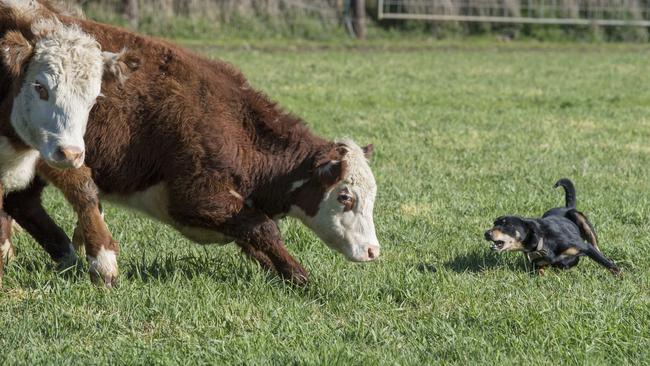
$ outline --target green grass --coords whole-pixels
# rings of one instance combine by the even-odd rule
[[[374,264],[353,264],[326,248],[314,235],[292,220],[282,226],[289,249],[311,272],[311,284],[305,289],[294,288],[265,273],[241,256],[235,246],[203,247],[191,243],[166,227],[107,204],[107,222],[121,244],[119,288],[109,292],[92,287],[85,272],[57,274],[44,252],[24,233],[16,235],[18,258],[8,266],[1,295],[0,346],[6,364],[329,364],[650,364],[650,69],[647,51],[631,46],[560,46],[428,43],[419,48],[393,44],[356,50],[345,47],[282,48],[272,52],[213,46],[201,50],[238,65],[256,86],[266,91],[287,109],[305,118],[317,133],[332,138],[349,135],[361,143],[375,143],[373,166],[379,189],[374,217],[383,254]],[[544,277],[534,276],[520,254],[493,255],[481,235],[500,214],[535,216],[563,203],[563,194],[551,188],[557,178],[570,176],[578,186],[578,207],[589,215],[600,235],[602,250],[622,266],[625,275],[617,279],[587,258],[570,271],[549,270]],[[58,192],[47,191],[46,202],[56,220],[71,234],[75,219]]]

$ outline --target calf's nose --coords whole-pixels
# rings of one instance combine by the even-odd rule
[[[367,250],[368,258],[369,260],[373,260],[379,257],[380,253],[380,246],[370,245]]]
[[[79,167],[83,162],[84,150],[78,147],[72,146],[61,146],[57,148],[55,155],[55,159],[60,162],[67,162],[70,166],[75,167]]]

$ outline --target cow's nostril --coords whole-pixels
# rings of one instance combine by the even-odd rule
[[[379,255],[379,251],[380,253],[379,247],[371,246],[369,247],[368,248],[368,258],[371,260],[376,259]]]

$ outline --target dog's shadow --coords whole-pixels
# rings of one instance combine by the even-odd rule
[[[513,264],[507,263],[495,253],[481,250],[475,250],[468,253],[455,257],[453,260],[444,263],[444,267],[458,273],[468,272],[479,273],[488,270],[505,267],[512,267]],[[530,266],[525,262],[524,258],[520,256],[514,264],[516,268],[526,272],[530,271]]]

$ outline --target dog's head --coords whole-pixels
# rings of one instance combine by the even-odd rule
[[[536,235],[536,224],[533,220],[521,218],[516,216],[503,216],[498,218],[494,222],[493,227],[485,232],[485,239],[493,243],[491,249],[498,252],[509,251],[521,251],[532,245],[534,246],[536,241],[533,237]]]

